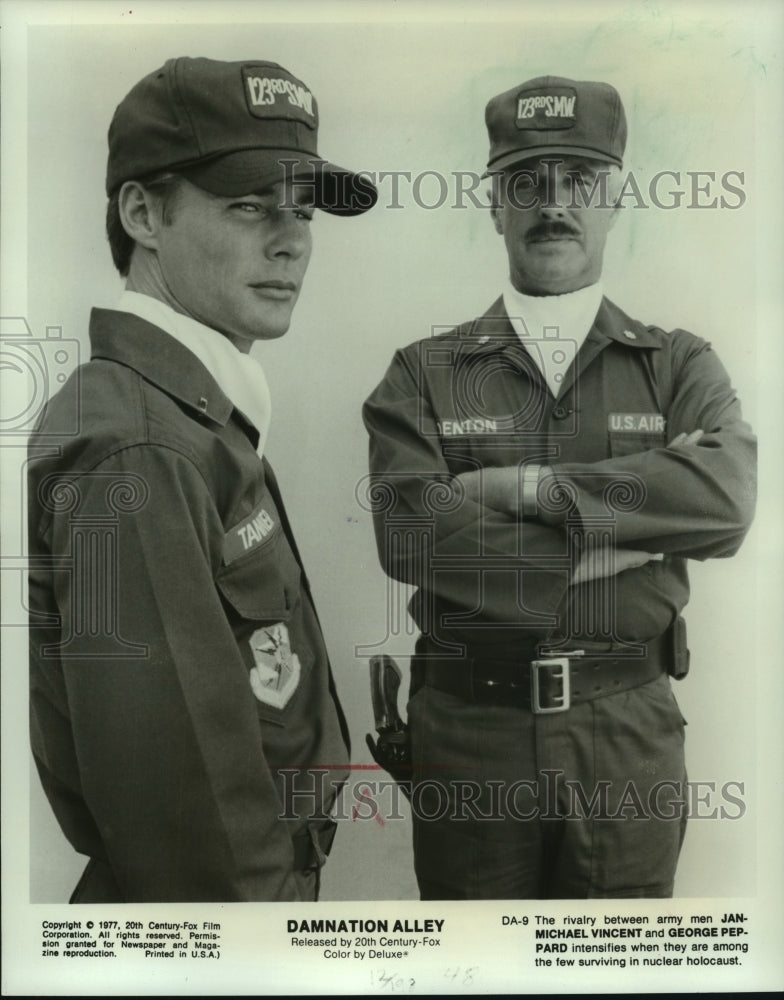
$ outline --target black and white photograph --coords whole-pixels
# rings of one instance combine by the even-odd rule
[[[773,179],[782,148],[784,12],[774,3],[630,2],[470,3],[94,3],[3,3],[2,288],[2,543],[3,993],[201,995],[772,991],[782,987],[782,684],[774,659],[782,644],[782,192]]]

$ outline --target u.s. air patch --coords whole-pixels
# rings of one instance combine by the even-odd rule
[[[249,640],[255,664],[250,671],[250,684],[256,698],[263,703],[279,709],[284,708],[297,688],[301,672],[300,662],[296,653],[291,650],[287,626],[283,623],[258,628]]]
[[[608,415],[608,430],[615,432],[627,432],[640,433],[647,432],[664,433],[666,423],[664,415],[657,413],[625,413],[613,412]]]

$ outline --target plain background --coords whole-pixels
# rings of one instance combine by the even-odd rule
[[[87,354],[87,322],[91,305],[112,306],[122,289],[103,237],[105,133],[115,105],[138,79],[173,55],[204,55],[220,59],[267,58],[283,64],[313,89],[321,109],[320,153],[355,169],[441,172],[483,169],[488,148],[482,113],[489,97],[545,72],[613,82],[625,101],[630,133],[626,162],[643,186],[659,170],[688,171],[744,171],[747,203],[741,210],[627,210],[611,235],[604,270],[604,291],[633,317],[668,328],[680,325],[712,341],[734,380],[752,424],[756,417],[756,240],[758,219],[755,100],[767,77],[752,47],[746,44],[729,6],[703,21],[699,7],[675,21],[642,4],[634,9],[560,4],[559,19],[516,12],[514,24],[252,24],[146,26],[34,28],[29,32],[27,316],[36,335],[55,324]],[[355,763],[370,763],[363,736],[371,728],[367,652],[389,652],[405,667],[415,637],[403,616],[398,634],[388,635],[388,612],[399,596],[378,567],[370,519],[354,495],[366,472],[366,438],[359,411],[397,347],[482,312],[498,294],[507,269],[504,250],[485,209],[450,207],[456,183],[445,206],[429,211],[416,205],[410,186],[401,181],[400,209],[391,209],[389,181],[381,185],[381,206],[358,220],[316,219],[314,256],[289,334],[282,340],[254,348],[267,373],[274,401],[267,453],[276,469],[312,583],[353,737]],[[686,719],[689,777],[721,787],[727,780],[745,783],[746,816],[736,821],[692,820],[675,884],[678,896],[752,896],[760,876],[755,863],[758,748],[753,737],[757,688],[773,664],[755,651],[755,560],[761,557],[759,520],[738,557],[692,567],[693,599],[687,611],[693,671],[675,690]],[[355,821],[343,822],[323,882],[323,899],[415,899],[408,822]],[[31,900],[66,900],[82,866],[58,830],[33,775],[30,797]],[[439,188],[425,179],[419,194],[432,204]]]

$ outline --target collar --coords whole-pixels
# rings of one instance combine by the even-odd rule
[[[592,327],[603,296],[601,285],[597,283],[565,294],[545,296],[531,296],[521,293],[508,281],[502,297],[513,327],[523,343],[542,337],[545,329],[555,329],[555,339],[568,339],[579,349]]]
[[[91,313],[90,324],[91,357],[112,360],[135,370],[145,379],[185,405],[222,426],[226,425],[234,409],[234,405],[204,366],[193,353],[160,328],[135,315],[119,311],[94,308]]]
[[[597,283],[561,295],[530,296],[518,291],[509,280],[503,295],[504,304],[514,330],[554,396],[558,396],[566,375],[593,326],[602,298],[601,285]]]
[[[483,315],[454,331],[452,335],[460,340],[461,352],[465,354],[488,354],[502,351],[520,342],[505,307],[503,296],[499,297]],[[603,297],[596,317],[586,340],[597,340],[603,344],[611,340],[630,349],[648,348],[659,349],[663,343],[664,333],[656,327],[648,327],[638,321],[632,319],[609,299]]]
[[[117,309],[136,315],[166,332],[197,357],[211,374],[224,393],[241,413],[252,423],[259,433],[258,452],[263,450],[270,422],[271,402],[268,384],[262,367],[256,359],[239,351],[223,334],[175,310],[165,303],[148,295],[126,290],[121,296]]]
[[[665,334],[660,328],[647,326],[640,322],[631,318],[621,309],[605,297],[602,302],[590,335],[610,340],[632,349],[647,348],[659,349],[663,346]]]

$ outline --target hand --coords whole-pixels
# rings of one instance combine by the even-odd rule
[[[467,499],[511,516],[517,516],[519,508],[519,497],[521,469],[515,465],[504,467],[490,467],[462,472],[455,477],[463,486]]]
[[[683,432],[677,435],[667,446],[667,448],[673,449],[697,443],[703,435],[703,430],[699,429],[689,433]]]
[[[524,470],[524,466],[504,466],[483,468],[460,473],[455,478],[460,481],[469,500],[482,503],[486,507],[515,518],[520,518]],[[568,514],[568,507],[564,505],[560,510],[554,510],[539,503],[536,518],[541,524],[556,527],[562,525]],[[553,474],[550,466],[542,465],[538,467],[538,490]]]
[[[380,741],[374,740],[371,734],[366,734],[366,744],[374,760],[383,770],[387,771],[400,786],[407,799],[411,800],[413,768],[410,759],[410,747],[405,743],[406,750],[402,750],[402,745],[398,745],[398,753],[392,754]]]
[[[465,491],[466,497],[471,500],[478,501],[480,497],[482,469],[475,469],[458,474],[455,478],[460,481]]]
[[[590,553],[583,556],[573,574],[571,584],[581,584],[593,580],[616,575],[628,569],[641,567],[651,561],[659,561],[663,559],[663,553],[653,554],[645,551],[621,548],[615,549],[595,549]]]

